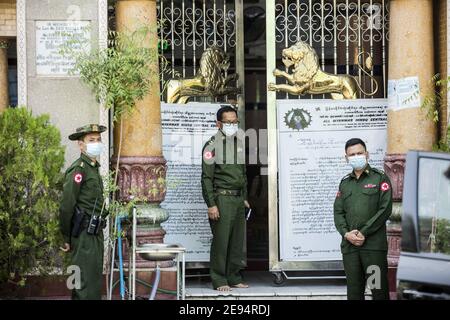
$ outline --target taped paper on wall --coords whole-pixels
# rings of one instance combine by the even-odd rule
[[[409,108],[416,108],[420,107],[421,103],[420,96],[420,90],[419,79],[418,76],[408,77],[396,80],[388,80],[388,102],[390,110],[396,111]]]

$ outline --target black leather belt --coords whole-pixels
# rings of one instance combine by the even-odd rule
[[[235,196],[240,196],[241,194],[241,190],[237,190],[223,189],[216,189],[216,191],[215,191],[218,195]]]

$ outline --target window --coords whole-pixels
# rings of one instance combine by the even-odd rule
[[[420,158],[419,163],[418,196],[419,239],[421,251],[429,253],[440,253],[450,255],[450,181],[444,174],[450,165],[450,161],[446,160],[427,158]]]

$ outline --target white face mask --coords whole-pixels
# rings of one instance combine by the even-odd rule
[[[367,160],[366,155],[356,155],[354,156],[348,157],[349,164],[351,165],[354,170],[359,170],[363,169],[366,165],[367,164]]]
[[[91,157],[93,158],[97,157],[102,153],[104,146],[104,144],[100,142],[97,142],[93,143],[86,143],[86,154]]]
[[[238,132],[238,124],[234,124],[224,123],[222,129],[222,130],[226,136],[232,136]]]

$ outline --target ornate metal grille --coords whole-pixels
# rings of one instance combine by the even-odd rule
[[[168,63],[167,67],[161,66],[161,84],[169,79],[178,77],[185,78],[195,76],[202,53],[211,46],[219,47],[229,54],[231,63],[229,71],[236,72],[237,33],[235,4],[235,0],[159,0],[157,12],[160,23],[159,33],[160,47]],[[165,92],[162,92],[161,100],[166,100]]]
[[[374,67],[370,74],[377,79],[379,86],[378,92],[374,97],[387,97],[387,47],[389,39],[389,11],[388,0],[276,0],[275,8],[276,19],[275,24],[276,54],[277,68],[284,68],[281,59],[281,51],[301,40],[311,45],[318,54],[321,66],[324,71],[336,74],[350,74],[357,77],[364,89],[373,90],[373,84],[357,67],[357,54],[364,50],[373,56]],[[276,98],[297,98],[286,93],[278,93]],[[308,95],[303,98],[327,98],[327,95],[312,96]],[[360,98],[367,98],[363,94]]]

